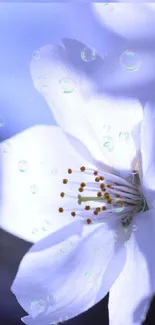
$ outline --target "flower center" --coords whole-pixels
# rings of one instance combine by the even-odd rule
[[[139,189],[139,186],[133,181],[130,182],[123,178],[114,174],[106,172],[100,170],[96,170],[83,166],[77,171],[73,171],[70,167],[68,170],[69,175],[76,173],[76,177],[78,175],[79,182],[74,182],[72,179],[72,175],[70,182],[68,178],[63,179],[64,186],[73,185],[76,187],[70,188],[72,196],[69,191],[65,192],[61,192],[60,195],[63,198],[72,198],[75,200],[68,200],[69,204],[65,207],[60,207],[59,210],[60,213],[66,212],[71,214],[73,217],[77,216],[85,220],[89,224],[94,223],[103,222],[108,220],[110,216],[116,216],[121,222],[124,227],[129,225],[133,218],[135,214],[141,211],[145,211],[146,202],[142,194]]]

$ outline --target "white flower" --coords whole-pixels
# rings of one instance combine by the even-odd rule
[[[140,325],[142,315],[146,313],[151,298],[155,288],[154,284],[154,233],[155,229],[153,204],[154,198],[154,156],[153,137],[154,133],[153,120],[153,106],[148,105],[143,112],[142,108],[138,101],[118,99],[88,93],[92,87],[91,83],[75,73],[66,63],[65,51],[61,49],[64,62],[60,56],[58,48],[53,46],[45,46],[40,51],[40,59],[32,61],[31,72],[35,86],[42,93],[38,79],[38,75],[48,75],[49,81],[48,86],[43,94],[62,130],[57,127],[39,127],[33,128],[10,140],[12,150],[7,154],[3,150],[3,143],[1,147],[2,160],[4,168],[3,195],[3,203],[1,209],[1,223],[3,228],[26,239],[36,241],[41,238],[29,251],[24,257],[20,264],[16,277],[12,286],[12,290],[20,304],[29,315],[22,319],[25,324],[40,325],[49,324],[71,318],[87,310],[103,298],[110,289],[109,312],[111,325],[124,325],[124,318],[126,325]],[[58,84],[67,68],[70,78],[77,79],[78,86],[71,92],[66,94]],[[53,225],[53,229],[32,234],[32,228],[38,229],[45,219]],[[18,161],[28,161],[24,166],[30,166],[25,173],[18,171]],[[132,174],[136,161],[138,161],[140,181]],[[38,187],[37,193],[32,193],[29,188],[32,184]],[[51,167],[58,169],[56,175],[50,174]],[[139,133],[139,125],[141,121],[141,137]],[[54,294],[55,300],[47,298]],[[11,225],[7,220],[11,214]],[[89,96],[85,96],[85,90]],[[107,191],[109,195],[104,195]],[[121,313],[119,308],[121,304]]]

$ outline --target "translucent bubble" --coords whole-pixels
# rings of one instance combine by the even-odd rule
[[[134,225],[133,224],[132,229],[134,232],[137,231],[137,227],[138,226]]]
[[[81,57],[83,61],[88,62],[95,60],[96,58],[97,53],[95,49],[86,47],[85,46],[81,52]]]
[[[40,51],[39,50],[35,50],[32,54],[33,59],[38,60],[40,59]]]
[[[19,161],[18,166],[19,170],[22,172],[24,172],[28,170],[29,169],[29,165],[27,161],[23,160],[21,161]]]
[[[130,133],[128,132],[120,132],[119,135],[119,139],[123,141],[127,141],[130,137]]]
[[[40,91],[44,93],[46,92],[48,87],[49,87],[49,78],[46,76],[39,76],[38,78],[40,85]]]
[[[10,153],[12,149],[12,147],[9,141],[5,141],[2,143],[2,147],[3,153]]]
[[[4,122],[2,118],[0,116],[0,127],[3,127],[4,126]]]
[[[38,191],[38,189],[37,185],[34,184],[30,186],[30,189],[32,194],[36,194]]]
[[[36,300],[32,302],[31,305],[31,310],[33,317],[35,317],[39,314],[44,312],[46,308],[46,302],[43,300]]]
[[[118,198],[113,198],[112,201],[112,207],[113,211],[119,213],[123,211],[125,206],[124,202],[122,200],[121,204],[119,201],[121,200]]]
[[[141,64],[140,56],[135,52],[130,50],[127,50],[123,52],[120,58],[120,63],[123,68],[128,71],[136,71],[140,68]]]
[[[75,82],[69,77],[64,77],[60,79],[59,82],[61,89],[64,93],[72,93],[74,91],[75,87]]]
[[[103,139],[103,146],[110,152],[114,150],[114,146],[113,139],[109,136],[105,136]]]

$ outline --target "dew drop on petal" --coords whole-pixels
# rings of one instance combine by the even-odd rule
[[[43,300],[36,300],[32,302],[31,303],[31,312],[33,317],[35,317],[39,314],[44,312],[46,307],[46,302]]]
[[[104,137],[103,138],[103,145],[106,150],[110,152],[114,150],[114,145],[113,140],[110,136],[106,136]]]
[[[10,153],[12,149],[12,147],[9,141],[4,141],[2,144],[2,149],[3,153]]]
[[[64,77],[60,79],[59,82],[60,87],[62,92],[65,93],[72,93],[74,91],[75,87],[76,86],[74,81],[69,77]]]
[[[84,47],[81,52],[81,57],[83,61],[88,62],[95,60],[96,58],[97,53],[95,49],[86,47]]]
[[[20,172],[24,172],[28,170],[29,169],[29,165],[27,161],[23,160],[22,160],[18,162],[18,167],[20,171]]]
[[[120,57],[120,63],[123,69],[127,70],[128,71],[135,71],[139,70],[140,66],[141,66],[141,62],[139,54],[135,52],[130,50],[125,50],[127,51],[124,51]]]
[[[31,185],[30,188],[32,194],[37,194],[38,193],[38,189],[37,185],[33,184],[35,185]]]
[[[130,137],[130,133],[128,132],[120,132],[119,135],[119,139],[122,141],[127,141]]]
[[[125,206],[125,204],[124,203],[120,204],[119,201],[121,199],[117,198],[112,198],[112,203],[111,203],[113,211],[119,213],[123,211]]]

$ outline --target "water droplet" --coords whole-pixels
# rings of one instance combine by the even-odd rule
[[[130,133],[128,132],[120,132],[119,135],[119,139],[122,141],[127,141],[130,137]]]
[[[110,152],[114,150],[114,146],[113,139],[109,136],[105,136],[103,139],[104,145],[103,143],[104,148],[108,149],[106,150]]]
[[[24,172],[28,170],[29,169],[29,165],[27,161],[23,160],[18,162],[18,167],[21,172]]]
[[[120,63],[123,68],[124,69],[128,71],[136,71],[140,68],[141,64],[140,56],[136,52],[129,50],[127,50],[123,52],[120,58]]]
[[[124,202],[122,201],[120,204],[120,199],[118,198],[113,198],[112,201],[112,203],[111,203],[113,211],[119,213],[123,211],[125,206]]]
[[[32,302],[31,305],[31,310],[33,317],[35,317],[39,314],[44,312],[46,307],[46,302],[43,300],[36,300]]]
[[[63,92],[64,93],[72,93],[74,91],[75,87],[75,82],[69,77],[64,77],[60,79],[59,82],[61,89]]]
[[[137,231],[137,227],[138,226],[134,225],[133,224],[132,229],[134,232]]]
[[[9,141],[5,141],[2,143],[2,147],[3,153],[10,153],[12,149],[12,147]]]
[[[46,92],[48,87],[49,87],[49,78],[46,76],[39,76],[38,78],[40,86],[40,91],[44,93]]]
[[[38,188],[37,185],[33,184],[35,185],[31,185],[30,188],[32,194],[36,194],[38,192]]]
[[[97,53],[95,49],[93,48],[84,47],[81,52],[81,57],[83,61],[88,62],[95,60],[96,58]]]

